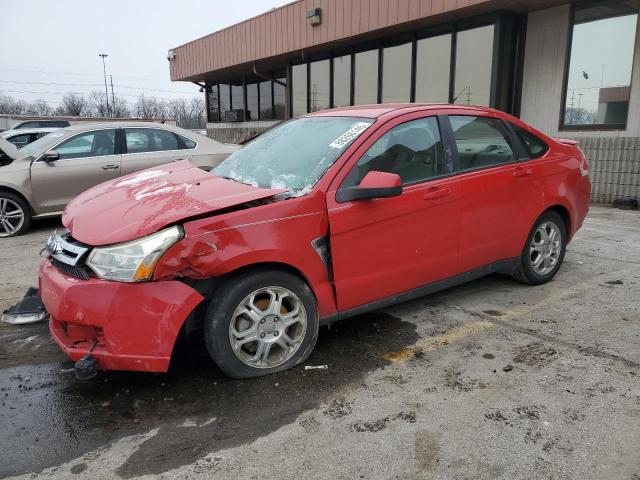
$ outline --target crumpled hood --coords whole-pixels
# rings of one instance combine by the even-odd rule
[[[104,183],[85,191],[70,202],[64,210],[62,220],[75,239],[90,245],[107,245],[131,240],[151,234],[168,225],[189,217],[200,215],[272,196],[287,191],[282,189],[263,189],[215,176],[194,166],[185,160],[145,170]]]

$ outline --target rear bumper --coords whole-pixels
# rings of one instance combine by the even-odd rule
[[[190,287],[178,281],[165,281],[130,284],[93,279],[83,280],[68,276],[56,269],[48,260],[43,260],[39,273],[39,286],[42,300],[50,316],[49,328],[54,340],[72,360],[76,361],[88,353],[95,342],[91,355],[97,360],[99,370],[129,370],[155,372],[167,372],[176,338],[187,317],[204,298]]]

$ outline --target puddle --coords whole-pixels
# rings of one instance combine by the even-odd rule
[[[0,429],[3,433],[0,443],[3,459],[0,468],[0,477],[33,472],[68,461],[128,435],[159,429],[158,433],[141,444],[116,473],[127,479],[142,474],[157,474],[193,462],[209,453],[250,442],[296,420],[299,415],[329,400],[339,390],[350,384],[359,385],[366,374],[387,364],[382,354],[416,343],[419,338],[413,325],[387,314],[377,312],[334,324],[331,330],[322,327],[316,348],[307,362],[311,365],[328,365],[329,369],[305,371],[303,366],[263,378],[239,381],[226,378],[215,368],[201,343],[187,345],[177,353],[177,360],[168,374],[146,374],[108,371],[88,382],[76,381],[73,373],[63,373],[70,364],[61,363],[7,367],[0,363]]]

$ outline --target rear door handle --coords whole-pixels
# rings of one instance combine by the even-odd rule
[[[118,165],[116,164],[108,164],[106,165],[102,165],[101,169],[102,168],[104,170],[114,170],[118,168]]]
[[[529,168],[517,167],[516,168],[513,173],[514,178],[515,177],[523,177],[532,175],[533,171]]]
[[[450,188],[446,188],[440,189],[435,187],[428,192],[429,193],[424,194],[423,198],[426,200],[432,200],[440,198],[445,197],[451,194],[451,190]]]

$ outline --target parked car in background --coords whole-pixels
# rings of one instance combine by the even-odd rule
[[[202,332],[210,354],[222,371],[235,378],[254,377],[290,368],[305,360],[315,346],[319,324],[366,312],[501,271],[531,285],[552,280],[563,262],[566,246],[583,223],[589,207],[590,187],[586,158],[574,142],[552,139],[511,116],[491,109],[462,106],[404,104],[352,107],[313,113],[274,128],[236,152],[208,174],[184,162],[153,168],[99,185],[77,197],[67,207],[62,219],[68,231],[52,235],[47,244],[48,257],[42,261],[39,277],[41,297],[50,315],[50,331],[70,358],[102,369],[167,371],[178,332]]]
[[[58,130],[58,128],[35,128],[33,129],[27,129],[11,130],[0,132],[0,138],[3,138],[14,145],[19,149],[52,132]]]
[[[208,171],[239,147],[235,145],[225,145],[178,127],[146,122],[111,122],[103,124],[90,124],[76,125],[55,131],[16,151],[0,144],[0,148],[7,155],[0,169],[0,238],[24,233],[29,227],[32,217],[60,214],[69,200],[85,190],[100,183],[147,168],[183,159],[189,160],[196,166]]]
[[[70,122],[65,120],[26,120],[16,124],[11,127],[12,130],[23,129],[46,128],[64,128],[70,126]]]

